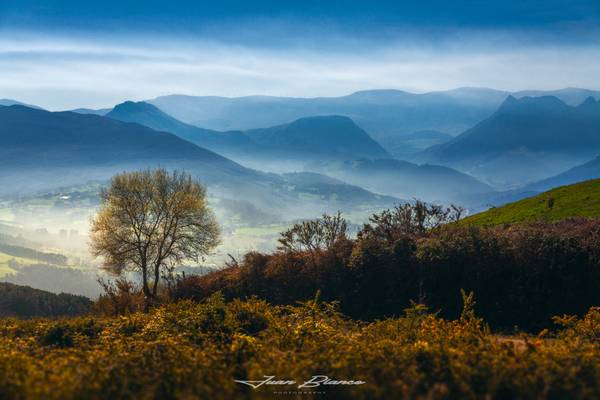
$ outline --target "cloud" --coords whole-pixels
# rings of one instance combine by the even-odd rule
[[[479,86],[510,90],[529,89],[552,89],[570,86],[596,88],[600,78],[600,49],[596,46],[559,45],[540,45],[499,34],[463,32],[444,41],[430,42],[418,38],[386,41],[346,40],[339,38],[325,46],[316,45],[318,38],[314,37],[293,46],[264,47],[235,45],[191,36],[154,37],[149,35],[99,36],[54,36],[35,34],[1,35],[0,44],[0,97],[13,98],[54,110],[81,107],[107,107],[127,99],[138,100],[169,94],[238,96],[256,94],[308,97],[344,95],[357,90],[376,88],[395,88],[418,92],[448,89],[464,86]]]

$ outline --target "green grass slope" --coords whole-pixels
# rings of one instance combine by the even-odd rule
[[[532,197],[499,207],[465,218],[461,223],[473,225],[496,225],[540,220],[555,221],[573,217],[579,217],[600,218],[600,178],[571,185],[559,187]]]

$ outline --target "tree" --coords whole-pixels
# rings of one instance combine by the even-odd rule
[[[101,192],[101,204],[99,212],[91,222],[91,251],[94,256],[103,258],[103,268],[119,276],[126,271],[138,271],[141,275],[146,311],[156,296],[161,273],[171,274],[175,266],[187,260],[199,261],[213,248],[219,243],[219,228],[213,213],[208,207],[206,197],[206,189],[186,173],[175,171],[170,173],[163,169],[118,174],[113,177],[109,187]]]
[[[430,204],[415,199],[414,203],[408,203],[397,205],[393,208],[371,216],[368,223],[364,225],[362,230],[358,234],[359,238],[374,237],[381,239],[390,244],[402,238],[409,237],[417,237],[425,235],[429,230],[437,228],[445,224],[459,221],[462,217],[464,211],[463,207],[452,205],[446,208],[440,205]]]
[[[283,251],[294,252],[300,252],[307,251],[313,253],[332,249],[339,242],[347,239],[347,221],[342,217],[340,211],[337,214],[332,216],[325,214],[319,219],[305,221],[295,224],[288,230],[282,233],[278,240],[280,244],[279,249]]]

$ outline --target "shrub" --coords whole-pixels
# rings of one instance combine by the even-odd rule
[[[600,221],[580,219],[553,223],[545,222],[490,228],[472,227],[450,224],[423,231],[405,229],[406,221],[398,216],[406,212],[398,210],[376,218],[364,227],[355,240],[345,240],[335,247],[312,250],[281,250],[272,254],[248,253],[241,262],[214,273],[180,280],[173,291],[174,299],[188,298],[200,301],[219,290],[227,299],[257,297],[276,304],[292,304],[312,298],[318,290],[326,301],[339,301],[343,312],[355,318],[370,320],[400,315],[413,299],[449,318],[455,318],[461,313],[461,302],[455,295],[462,289],[475,292],[478,299],[477,310],[494,329],[512,331],[514,326],[531,331],[536,331],[549,324],[554,314],[583,314],[590,307],[600,303]]]
[[[567,325],[553,334],[501,337],[490,333],[485,324],[476,314],[472,294],[463,293],[463,303],[459,318],[450,321],[431,313],[422,305],[414,303],[398,317],[367,323],[352,320],[340,313],[336,303],[322,303],[318,297],[294,306],[271,306],[260,300],[225,302],[218,293],[203,303],[184,301],[157,307],[146,313],[133,313],[125,316],[96,318],[80,317],[57,321],[0,319],[0,328],[6,333],[0,337],[0,397],[10,399],[190,399],[273,398],[275,390],[304,391],[296,386],[250,388],[234,380],[257,380],[269,375],[302,383],[314,375],[326,375],[333,379],[365,381],[363,385],[310,387],[301,397],[311,397],[310,391],[325,392],[325,396],[337,399],[554,398],[596,399],[600,396],[600,326],[597,308],[593,308],[581,319],[566,315],[556,320]],[[84,335],[92,325],[94,334]]]

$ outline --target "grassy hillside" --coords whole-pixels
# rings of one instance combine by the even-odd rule
[[[555,221],[573,217],[579,217],[600,218],[600,178],[571,185],[559,187],[541,194],[483,212],[464,219],[462,223],[473,225],[496,225],[528,221],[542,220]]]

